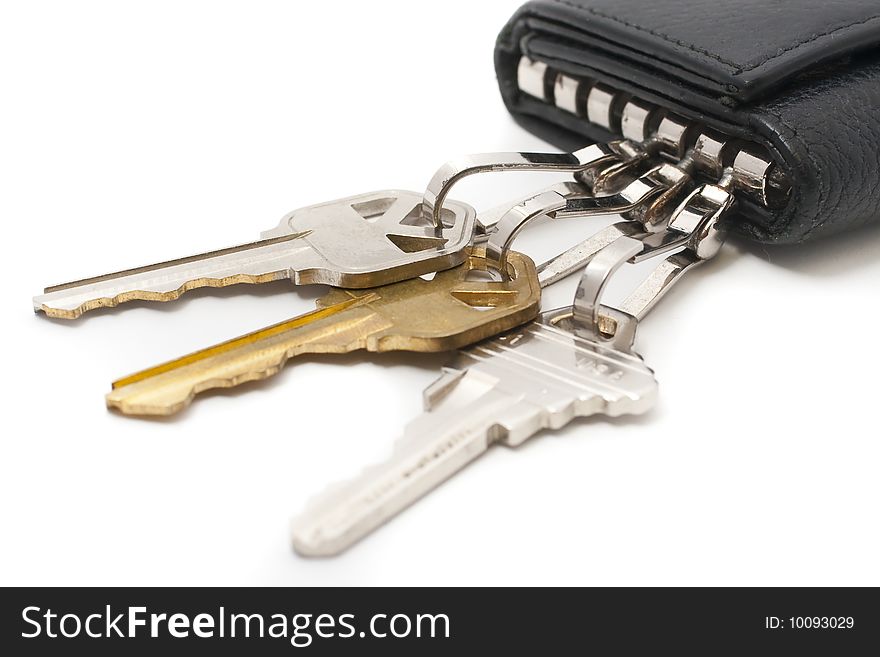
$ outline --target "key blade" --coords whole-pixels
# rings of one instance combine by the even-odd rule
[[[306,351],[314,353],[345,353],[364,346],[364,337],[388,327],[387,321],[369,310],[366,305],[377,298],[375,294],[367,292],[361,295],[193,353],[115,381],[106,399],[107,406],[128,415],[173,415],[189,405],[198,393],[215,388],[227,388],[267,378],[279,372],[289,359]],[[346,316],[342,323],[335,320],[343,312]]]
[[[34,309],[54,318],[74,319],[95,308],[112,307],[134,300],[165,302],[177,299],[187,291],[203,287],[222,287],[243,283],[253,284],[288,278],[292,267],[302,267],[312,252],[302,241],[310,233],[302,232],[258,241],[237,246],[64,284],[47,288],[44,294],[33,298]]]
[[[261,241],[47,288],[33,300],[35,310],[56,318],[73,319],[94,308],[113,307],[130,300],[167,301],[176,299],[188,290],[201,287],[219,287],[242,283],[259,283],[288,278],[298,285],[320,284],[357,289],[372,288],[455,267],[465,261],[474,232],[475,212],[470,206],[450,201],[443,210],[444,227],[438,230],[423,220],[420,194],[403,190],[385,190],[315,205],[288,213],[278,227],[263,234]]]
[[[338,484],[311,502],[304,513],[292,522],[292,541],[294,549],[303,556],[332,556],[345,550],[457,472],[487,450],[492,441],[495,418],[515,401],[505,395],[493,394],[494,381],[468,377],[458,383],[444,403],[444,410],[424,414],[407,426],[404,436],[395,443],[393,455],[387,462],[370,467],[350,482]]]
[[[330,556],[341,552],[393,517],[486,451],[493,442],[516,446],[543,429],[559,429],[574,418],[600,413],[611,416],[645,413],[656,400],[657,384],[652,372],[636,354],[622,352],[562,328],[571,326],[571,307],[545,313],[538,321],[460,352],[451,366],[426,392],[426,412],[407,427],[403,439],[396,443],[392,457],[383,464],[372,467],[350,482],[335,487],[315,500],[291,526],[294,550],[306,556]]]
[[[453,350],[497,334],[528,321],[539,312],[540,294],[534,263],[522,254],[513,253],[507,263],[507,278],[503,281],[469,281],[471,273],[485,271],[489,263],[482,249],[475,249],[461,266],[438,273],[430,282],[417,278],[363,291],[333,289],[318,301],[319,310],[208,348],[119,380],[106,400],[109,407],[130,415],[169,415],[184,409],[199,392],[215,388],[227,388],[275,375],[287,360],[304,353],[345,353],[359,349],[376,352],[401,350],[427,352]]]

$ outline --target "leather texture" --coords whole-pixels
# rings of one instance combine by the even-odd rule
[[[718,3],[701,0],[538,0],[524,5],[503,29],[497,40],[495,58],[500,88],[507,107],[524,127],[568,150],[613,136],[580,118],[518,91],[515,69],[523,53],[569,75],[601,81],[731,135],[762,143],[789,174],[795,186],[787,207],[773,212],[740,202],[735,230],[753,239],[769,243],[796,243],[880,219],[880,2],[876,0],[743,0]]]

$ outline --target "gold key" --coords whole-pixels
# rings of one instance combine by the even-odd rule
[[[430,281],[418,278],[365,290],[333,289],[317,301],[317,310],[140,372],[114,382],[106,400],[108,406],[129,415],[171,415],[185,408],[198,393],[209,389],[230,387],[275,375],[288,360],[300,354],[345,353],[361,349],[371,352],[404,351],[434,352],[458,349],[513,328],[536,317],[540,303],[540,287],[534,263],[526,255],[510,252],[506,262],[506,274],[501,281],[477,280],[472,272],[485,272],[491,269],[484,248],[472,250],[464,264],[438,273]]]

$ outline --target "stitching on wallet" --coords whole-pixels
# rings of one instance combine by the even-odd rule
[[[734,69],[733,75],[740,73],[742,68],[737,63],[729,61],[718,55],[707,50],[699,48],[692,44],[673,38],[670,36],[630,22],[612,15],[606,14],[590,7],[585,7],[574,3],[569,0],[554,0],[554,2],[567,6],[578,11],[583,11],[624,25],[633,29],[645,32],[658,37],[666,41],[686,48],[690,50],[707,56]]]
[[[742,70],[745,71],[750,71],[790,52],[794,51],[802,46],[813,42],[821,38],[832,35],[842,30],[859,25],[865,24],[880,19],[880,14],[874,16],[841,26],[820,34],[814,35],[809,39],[797,42],[783,50],[763,61]]]
[[[735,85],[727,83],[722,84],[715,78],[700,73],[696,71],[689,70],[685,67],[673,62],[664,60],[662,58],[656,57],[658,61],[669,66],[673,66],[679,69],[686,71],[688,74],[712,84],[717,85],[730,94],[736,94],[739,90]],[[533,56],[537,54],[539,58],[546,61],[548,64],[552,63],[548,57],[550,56],[541,56],[539,53],[535,53],[533,49],[528,49],[524,48],[521,50],[524,54]],[[723,103],[725,96],[717,96],[718,101]],[[524,38],[531,40],[532,36],[531,34]],[[526,42],[526,47],[529,45]]]
[[[707,56],[734,69],[731,74],[736,77],[744,72],[751,71],[808,44],[827,36],[831,36],[840,31],[859,25],[865,24],[880,19],[880,14],[837,27],[829,31],[812,36],[808,39],[796,42],[783,50],[764,60],[746,67],[726,59],[712,52],[664,34],[627,21],[618,17],[604,13],[593,8],[578,5],[568,0],[552,0],[555,2],[579,11],[586,12],[622,24],[630,28],[645,32],[669,42],[683,47],[694,52]]]

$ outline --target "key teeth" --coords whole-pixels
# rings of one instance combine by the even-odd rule
[[[496,434],[505,430],[494,423],[478,424],[465,430],[455,426],[449,431],[435,432],[409,424],[404,434],[395,440],[390,455],[381,461],[370,464],[352,477],[331,484],[307,502],[303,511],[291,523],[292,544],[295,550],[304,556],[331,556],[344,552],[383,526],[486,450]],[[429,440],[424,445],[419,442],[425,436]]]
[[[320,539],[317,543],[312,542],[307,538],[299,536],[296,529],[292,522],[291,533],[291,543],[294,551],[298,554],[305,557],[331,557],[339,554],[341,550],[330,550],[324,545],[320,543]]]
[[[191,393],[185,400],[171,405],[146,405],[132,404],[127,402],[123,399],[114,399],[112,391],[105,396],[105,401],[107,408],[121,413],[127,416],[154,417],[168,417],[176,414],[182,411],[190,405],[195,396],[195,392]]]
[[[176,300],[189,291],[206,287],[215,288],[221,288],[239,284],[260,284],[277,280],[279,276],[275,273],[257,275],[241,274],[220,278],[201,278],[186,282],[176,289],[163,292],[144,290],[133,290],[122,292],[112,297],[101,297],[87,300],[73,308],[53,307],[39,301],[41,297],[34,297],[33,301],[35,312],[42,311],[50,318],[63,319],[77,319],[87,312],[101,308],[113,308],[121,304],[133,301],[160,302],[167,302]]]
[[[186,396],[169,404],[146,404],[127,401],[126,396],[119,392],[138,384],[138,382],[116,388],[105,396],[105,402],[107,407],[128,416],[168,416],[175,415],[191,405],[196,396],[203,392],[214,389],[227,389],[236,387],[245,383],[263,380],[273,377],[282,370],[288,359],[284,358],[278,363],[259,370],[224,379],[210,379],[190,388]]]
[[[320,529],[305,527],[301,529],[298,518],[291,520],[291,544],[294,551],[298,554],[305,557],[330,557],[335,556],[345,551],[357,541],[350,543],[338,538],[329,540],[323,536]]]
[[[83,310],[81,306],[72,310],[52,308],[43,304],[39,305],[35,303],[34,308],[35,313],[43,312],[48,317],[54,319],[76,320],[87,310]]]
[[[136,291],[124,293],[113,297],[102,297],[84,302],[77,307],[69,309],[49,306],[43,303],[37,309],[35,303],[35,312],[40,311],[44,312],[46,316],[55,319],[61,319],[74,320],[80,318],[84,313],[101,308],[111,308],[130,301],[139,301],[162,302],[176,300],[185,290],[172,295],[174,293],[152,293],[144,291]]]
[[[381,473],[389,462],[400,454],[407,442],[407,435],[395,439],[390,456],[363,468],[353,476],[330,484],[307,501],[302,512],[291,521],[291,540],[293,548],[300,555],[310,557],[326,557],[340,554],[370,535],[420,498],[416,497],[398,507],[392,513],[387,513],[388,502],[372,508],[364,504],[365,500],[369,502],[381,498],[387,489],[388,481],[376,476]],[[352,508],[363,512],[353,517],[350,512]]]
[[[372,463],[350,478],[329,484],[320,492],[311,497],[300,514],[291,520],[291,539],[293,548],[299,555],[313,557],[332,556],[343,552],[360,539],[346,540],[344,532],[340,535],[327,534],[327,526],[325,510],[337,507],[334,497],[346,489],[369,476],[378,466]],[[316,525],[311,519],[316,517],[321,520]]]

